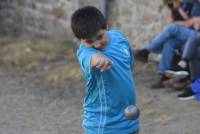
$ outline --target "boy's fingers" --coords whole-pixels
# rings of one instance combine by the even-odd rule
[[[109,61],[107,65],[107,70],[111,68],[112,66],[112,62]]]
[[[112,64],[112,62],[107,59],[108,58],[95,56],[93,59],[93,63],[92,67],[94,67],[100,69],[101,72],[103,72],[111,68]]]
[[[100,68],[101,72],[107,71],[106,70],[108,65],[108,61],[105,61],[103,66]]]
[[[103,65],[102,61],[103,63],[102,59],[103,58],[98,55],[96,55],[92,57],[92,67],[96,67],[97,69],[102,63]]]
[[[102,58],[101,57],[96,67],[100,69],[101,68],[104,66],[105,62],[106,61]]]
[[[103,72],[111,68],[112,65],[110,61],[107,60],[107,62],[106,60],[103,67],[102,65],[101,72]]]
[[[91,66],[93,67],[97,67],[103,64],[104,57],[101,55],[97,54],[92,57],[92,62]]]
[[[109,61],[108,68],[111,68],[112,66],[112,62],[110,62]]]
[[[99,63],[100,60],[98,56],[96,55],[92,57],[92,61],[91,65],[92,67],[96,67]]]

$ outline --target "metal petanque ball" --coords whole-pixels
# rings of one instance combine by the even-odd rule
[[[134,120],[138,118],[140,114],[140,113],[139,109],[135,106],[133,105],[131,105],[127,107],[124,112],[126,117],[128,118],[126,119],[133,120]]]

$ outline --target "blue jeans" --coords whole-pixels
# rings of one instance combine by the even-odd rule
[[[175,49],[182,49],[188,38],[192,37],[196,37],[198,32],[197,31],[192,29],[186,28],[177,24],[173,23],[174,24],[171,24],[166,28],[148,45],[147,49],[151,52],[157,53],[161,53],[162,55],[161,62],[160,60],[159,67],[159,73],[163,74],[166,70],[168,70],[172,68],[172,65],[173,57],[175,53]]]
[[[196,37],[198,38],[190,38],[185,45],[184,50],[182,55],[182,59],[188,60],[189,64],[189,67],[191,75],[189,76],[191,76],[191,80],[194,81],[198,79],[199,77],[200,79],[200,37]]]

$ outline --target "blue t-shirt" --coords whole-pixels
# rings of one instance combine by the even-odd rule
[[[117,30],[113,30],[106,32],[109,39],[108,45],[104,51],[99,51],[93,48],[87,48],[81,43],[77,53],[77,57],[80,63],[81,69],[83,73],[84,78],[86,82],[86,95],[85,93],[83,108],[84,108],[83,121],[82,125],[84,129],[86,134],[127,134],[139,130],[140,127],[139,118],[136,120],[128,120],[124,114],[124,110],[127,106],[132,105],[136,105],[136,100],[135,85],[132,74],[132,68],[134,63],[134,59],[129,42],[122,33]],[[91,57],[96,53],[101,53],[113,62],[112,67],[108,70],[102,73],[99,69],[91,69]]]

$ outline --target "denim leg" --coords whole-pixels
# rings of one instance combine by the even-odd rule
[[[199,53],[198,50],[198,49],[200,46],[200,37],[195,37],[197,38],[191,38],[186,42],[182,56],[182,60],[183,59],[191,60],[194,59],[197,53]]]
[[[192,37],[196,37],[197,35],[197,31],[187,28],[184,27],[174,23],[172,24],[171,24],[167,27],[154,39],[153,40],[147,47],[148,50],[152,52],[156,51],[161,48],[162,48],[165,43],[166,42],[168,42],[166,41],[172,39],[176,38],[174,39],[181,41],[185,41],[189,38]]]
[[[163,44],[162,55],[159,65],[159,73],[163,74],[165,71],[171,69],[172,67],[173,58],[175,53],[175,49],[177,49],[181,47],[183,42],[177,41],[176,39],[173,39],[169,40]]]
[[[189,62],[189,64],[191,75],[191,80],[193,81],[199,78],[200,78],[200,60],[195,58],[195,59]]]

